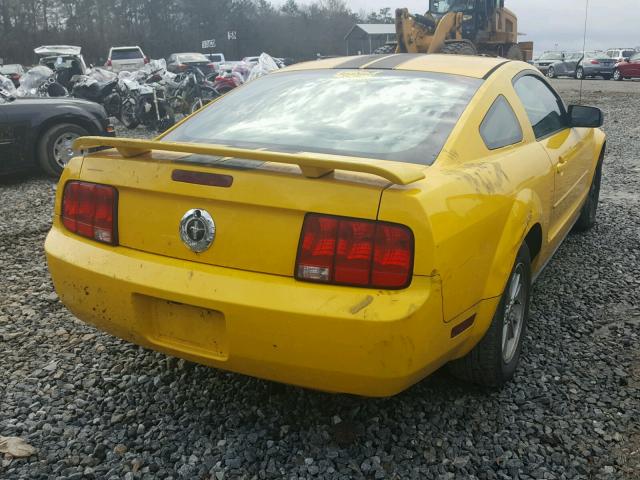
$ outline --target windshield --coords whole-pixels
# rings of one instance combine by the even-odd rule
[[[630,57],[630,61],[636,61],[640,60],[640,53],[638,53],[634,54],[634,55]]]
[[[448,11],[462,12],[474,9],[475,4],[475,0],[431,0],[430,5],[430,13],[443,14],[450,12]]]
[[[142,52],[137,48],[135,49],[127,49],[113,50],[111,54],[111,60],[129,60],[142,59],[143,57]]]
[[[220,144],[243,148],[261,148],[289,152],[315,152],[427,164],[433,163],[470,100],[481,84],[482,80],[454,75],[414,72],[388,71],[321,70],[267,75],[228,94],[168,134],[163,140],[170,141]]]

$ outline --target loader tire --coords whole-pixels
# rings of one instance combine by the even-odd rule
[[[523,53],[521,49],[518,44],[514,44],[510,46],[509,47],[506,52],[506,58],[512,60],[516,60],[523,61],[524,57]]]
[[[477,55],[477,51],[475,47],[472,42],[466,41],[446,41],[438,53],[446,54],[461,55],[470,55],[474,56]]]

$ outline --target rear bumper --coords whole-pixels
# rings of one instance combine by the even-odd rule
[[[113,248],[82,239],[65,231],[57,217],[45,245],[50,272],[60,298],[76,316],[104,331],[139,345],[214,367],[281,382],[322,390],[372,396],[388,396],[398,393],[437,369],[465,348],[465,334],[451,339],[451,326],[442,321],[440,277],[415,277],[409,289],[393,292],[307,284],[290,278],[229,269],[179,260],[120,247]]]
[[[613,76],[615,68],[613,66],[609,67],[601,66],[597,66],[583,66],[585,76],[603,76],[601,75]]]

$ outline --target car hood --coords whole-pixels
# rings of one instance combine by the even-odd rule
[[[80,55],[82,48],[77,46],[59,45],[52,45],[50,46],[42,46],[34,49],[34,53],[38,55],[44,56],[57,55]]]

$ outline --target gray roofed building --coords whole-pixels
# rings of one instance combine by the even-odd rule
[[[378,48],[390,42],[396,42],[396,35],[395,24],[355,24],[345,37],[347,51],[347,55],[364,54],[370,54]]]

